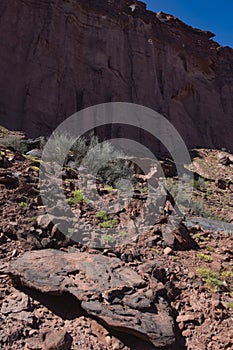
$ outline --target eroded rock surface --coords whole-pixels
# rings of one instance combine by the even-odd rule
[[[0,74],[0,111],[1,123],[17,130],[24,130],[31,136],[49,134],[58,124],[76,111],[96,104],[115,101],[137,103],[151,108],[161,113],[170,120],[180,133],[189,147],[201,146],[222,147],[232,150],[233,74],[233,52],[229,47],[224,48],[212,40],[213,33],[191,28],[173,16],[164,14],[155,14],[146,10],[146,5],[139,1],[134,11],[128,6],[133,2],[124,0],[72,0],[66,1],[54,0],[2,0],[0,4],[0,63],[2,68]],[[159,145],[140,131],[137,135],[139,142],[147,142],[159,151]],[[123,137],[133,133],[132,129],[122,130],[116,132]]]
[[[165,300],[157,295],[159,288],[156,291],[156,282],[153,286],[153,289],[140,277],[138,273],[129,267],[125,266],[123,262],[117,258],[104,256],[99,254],[78,253],[67,253],[55,250],[50,249],[46,250],[27,252],[15,261],[10,263],[9,270],[14,284],[18,287],[25,287],[49,294],[62,295],[67,292],[71,294],[81,302],[81,306],[90,315],[96,317],[109,327],[119,331],[128,333],[150,342],[157,347],[161,347],[170,345],[174,343],[173,319],[170,315],[170,311],[168,305]]]

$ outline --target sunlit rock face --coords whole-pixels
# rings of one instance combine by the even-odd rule
[[[86,107],[101,103],[115,101],[132,102],[149,107],[161,113],[173,123],[189,147],[225,147],[233,151],[232,133],[233,123],[233,51],[229,48],[223,48],[211,39],[214,34],[191,28],[172,16],[161,13],[156,14],[146,10],[146,6],[139,1],[135,8],[131,6],[134,1],[117,0],[37,0],[1,0],[0,7],[0,123],[8,127],[25,131],[31,137],[43,134],[48,134],[62,121],[75,112]]]

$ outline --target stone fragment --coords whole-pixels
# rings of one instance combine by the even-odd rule
[[[42,347],[41,340],[37,338],[30,338],[26,340],[26,349],[31,350],[42,350]]]
[[[184,314],[186,315],[181,315],[177,316],[176,322],[177,320],[178,324],[180,322],[186,322],[190,321],[191,322],[195,320],[196,319],[196,315],[194,314]]]
[[[173,251],[170,247],[166,247],[164,250],[164,254],[167,255],[171,255]]]
[[[162,235],[165,246],[166,245],[170,247],[174,247],[175,237],[173,233],[174,228],[168,225],[164,225],[162,228]]]
[[[50,215],[44,214],[46,215],[41,215],[37,217],[37,222],[38,226],[44,229],[50,229],[54,226],[53,225],[52,221],[54,217],[48,216]]]
[[[12,296],[12,294],[7,297],[4,301],[1,308],[1,313],[5,315],[7,315],[13,313],[18,313],[24,310],[27,310],[29,305],[29,300],[28,296],[23,293],[16,291]]]
[[[45,338],[43,346],[43,350],[69,350],[71,349],[72,341],[73,340],[70,334],[65,331],[66,330],[61,331],[57,331],[53,330],[55,331],[51,331],[45,335]]]

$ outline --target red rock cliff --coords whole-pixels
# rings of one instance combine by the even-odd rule
[[[49,133],[64,119],[82,108],[103,102],[118,101],[134,102],[153,108],[167,117],[179,131],[190,148],[197,145],[211,147],[224,147],[233,150],[232,132],[233,128],[233,50],[221,47],[211,39],[213,34],[191,28],[172,16],[161,14],[155,14],[146,10],[146,6],[140,1],[134,13],[129,6],[133,1],[117,0],[0,0],[0,123],[10,128],[24,130],[31,136]]]

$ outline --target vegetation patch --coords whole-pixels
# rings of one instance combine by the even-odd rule
[[[72,197],[68,199],[67,200],[68,204],[73,205],[81,203],[86,203],[88,202],[86,198],[81,191],[82,190],[76,190],[71,192]]]
[[[109,235],[107,235],[103,237],[103,240],[111,244],[115,243],[115,239],[111,236]]]
[[[109,218],[106,212],[102,211],[98,211],[100,212],[96,212],[95,217],[104,221],[107,221]]]
[[[219,279],[218,274],[212,271],[209,268],[201,267],[196,270],[205,283],[206,287],[211,291],[216,292],[220,291],[222,286],[223,286],[223,282]]]
[[[29,204],[23,201],[22,201],[18,203],[18,206],[22,208],[28,208]]]
[[[129,234],[125,231],[120,231],[119,235],[120,233],[120,236],[125,237]]]
[[[202,253],[199,253],[198,256],[199,259],[207,263],[213,262],[213,259],[210,255]]]
[[[104,228],[112,228],[117,225],[118,225],[119,221],[116,219],[111,219],[106,221],[105,221],[101,223],[99,223],[99,227]]]
[[[224,280],[230,284],[232,284],[233,286],[233,272],[231,271],[223,271],[221,274],[221,276]]]

